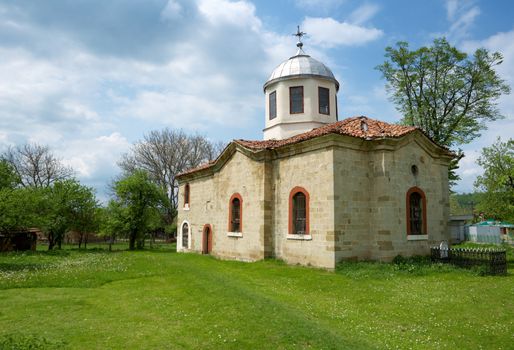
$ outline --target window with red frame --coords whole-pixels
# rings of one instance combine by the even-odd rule
[[[407,193],[406,203],[407,211],[407,235],[427,235],[426,202],[426,198],[424,192],[420,189],[416,187],[412,187]]]
[[[242,197],[237,193],[231,196],[229,204],[229,232],[242,232]]]

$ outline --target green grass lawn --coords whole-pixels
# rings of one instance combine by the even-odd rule
[[[10,253],[0,254],[0,347],[38,345],[43,348],[110,349],[296,349],[300,348],[331,349],[481,349],[514,349],[514,279],[511,262],[509,276],[483,277],[474,272],[440,265],[412,264],[344,263],[334,272],[287,265],[273,260],[250,263],[217,260],[208,256],[173,253],[173,245],[156,249],[135,252],[119,251],[110,253],[99,249],[84,251],[67,249],[60,252]]]

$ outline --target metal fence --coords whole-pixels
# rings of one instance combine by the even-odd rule
[[[431,247],[431,258],[433,262],[450,263],[457,266],[466,268],[479,267],[484,268],[484,273],[491,275],[503,275],[507,274],[507,265],[506,250],[498,249],[472,248],[450,248],[446,249],[438,247]]]

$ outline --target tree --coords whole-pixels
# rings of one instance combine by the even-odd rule
[[[72,190],[67,202],[70,218],[70,228],[79,234],[79,250],[83,242],[85,248],[87,248],[88,237],[89,233],[96,232],[100,229],[100,220],[99,205],[96,199],[93,189],[76,183],[72,183]]]
[[[176,213],[178,202],[178,183],[175,178],[179,173],[216,158],[226,146],[222,142],[215,143],[211,142],[204,137],[199,135],[188,135],[182,131],[172,130],[167,128],[160,131],[153,131],[146,135],[143,140],[134,144],[129,154],[125,154],[119,164],[119,165],[128,175],[136,170],[143,170],[147,172],[151,180],[163,189],[167,194],[170,205],[167,208],[165,220],[168,225],[172,223]]]
[[[110,200],[106,208],[101,208],[100,212],[101,218],[100,230],[99,235],[105,237],[109,237],[109,251],[112,251],[112,246],[116,240],[117,236],[129,236],[130,230],[129,223],[127,219],[129,216],[128,208],[123,206],[120,202],[114,200]]]
[[[16,187],[20,182],[19,178],[14,171],[13,167],[8,162],[4,160],[0,160],[0,190],[3,189],[7,188],[12,189]]]
[[[161,209],[165,209],[168,205],[168,199],[165,192],[157,185],[151,181],[147,172],[141,170],[137,170],[132,173],[115,182],[114,187],[117,205],[118,206],[116,215],[123,215],[121,220],[126,223],[126,231],[129,237],[129,249],[132,250],[137,246],[139,250],[144,247],[144,242],[145,236],[150,230],[154,224],[155,214]],[[113,224],[118,226],[118,223]]]
[[[502,55],[497,52],[491,53],[482,48],[476,50],[471,58],[465,53],[458,50],[443,39],[435,39],[431,47],[422,47],[411,52],[406,42],[398,42],[396,48],[386,47],[386,61],[377,67],[387,82],[386,87],[398,111],[402,113],[404,124],[419,127],[436,143],[453,149],[458,155],[451,167],[450,180],[457,180],[454,170],[458,167],[457,163],[464,156],[461,150],[455,148],[463,144],[467,144],[480,135],[480,131],[486,128],[485,122],[503,118],[497,107],[496,101],[501,95],[510,93],[510,87],[496,74],[495,67],[502,63]]]
[[[94,193],[92,189],[82,185],[77,181],[73,179],[57,181],[48,187],[35,189],[40,193],[38,203],[36,204],[38,213],[38,225],[47,236],[49,244],[48,249],[51,250],[57,245],[60,249],[66,232],[73,229],[83,234],[95,230],[97,226],[96,209],[98,206]]]
[[[476,162],[484,169],[483,175],[477,177],[475,184],[476,187],[485,192],[483,200],[479,204],[478,208],[486,214],[500,220],[514,221],[514,138],[503,143],[499,137],[492,146],[483,148],[481,155]]]
[[[5,153],[1,156],[2,160],[10,164],[20,183],[24,187],[49,187],[53,182],[69,179],[73,176],[73,170],[65,165],[51,153],[49,147],[36,144],[25,144],[25,145],[14,147],[9,147]]]
[[[7,234],[20,230],[27,229],[36,225],[38,221],[37,215],[36,204],[38,200],[39,193],[32,188],[2,188],[0,191],[0,233]]]

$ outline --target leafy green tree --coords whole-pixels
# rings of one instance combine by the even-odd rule
[[[128,220],[129,216],[129,212],[127,208],[122,206],[120,202],[114,200],[110,200],[106,208],[101,208],[101,213],[100,236],[107,237],[109,238],[109,251],[112,251],[112,246],[118,236],[128,237],[129,235],[130,229]]]
[[[98,206],[94,193],[92,189],[82,185],[77,180],[71,179],[72,180],[57,181],[45,188],[38,188],[40,195],[37,205],[39,226],[47,236],[49,243],[49,251],[57,245],[60,249],[66,232],[73,229],[81,233],[89,232],[97,227],[96,210]]]
[[[496,74],[495,67],[502,63],[502,55],[497,52],[491,53],[482,48],[476,50],[471,58],[448,43],[445,38],[434,39],[433,45],[429,47],[422,47],[416,50],[410,50],[407,42],[398,42],[396,47],[386,47],[386,61],[377,67],[387,82],[386,87],[399,112],[403,115],[402,123],[420,128],[434,141],[455,151],[458,155],[451,166],[450,180],[454,181],[458,179],[454,171],[458,166],[458,161],[464,156],[458,146],[473,141],[486,127],[485,122],[503,118],[497,107],[497,100],[501,95],[510,93],[510,87]]]
[[[125,217],[124,219],[128,226],[127,228],[129,239],[129,249],[133,250],[137,247],[139,249],[143,248],[145,236],[152,228],[155,224],[155,215],[156,211],[165,208],[168,202],[166,192],[160,187],[150,180],[147,172],[139,170],[137,170],[132,173],[115,182],[114,189],[116,196],[116,200],[121,208],[125,209],[121,212]]]
[[[94,232],[98,232],[100,227],[100,220],[99,205],[96,199],[93,189],[76,183],[72,183],[72,190],[67,205],[69,209],[70,221],[70,228],[79,234],[79,249],[83,243],[85,248],[87,248],[88,234]]]
[[[483,148],[482,153],[477,162],[484,170],[484,174],[478,177],[475,183],[476,187],[485,192],[483,199],[477,207],[487,215],[500,220],[505,220],[514,222],[514,138],[503,143],[499,137],[492,146]]]
[[[8,188],[12,189],[16,187],[16,186],[20,184],[20,180],[18,176],[16,174],[11,164],[4,160],[0,160],[0,189]]]
[[[8,234],[14,231],[26,229],[37,225],[38,221],[36,206],[39,200],[39,195],[38,191],[32,188],[2,188],[0,191],[0,233]]]

